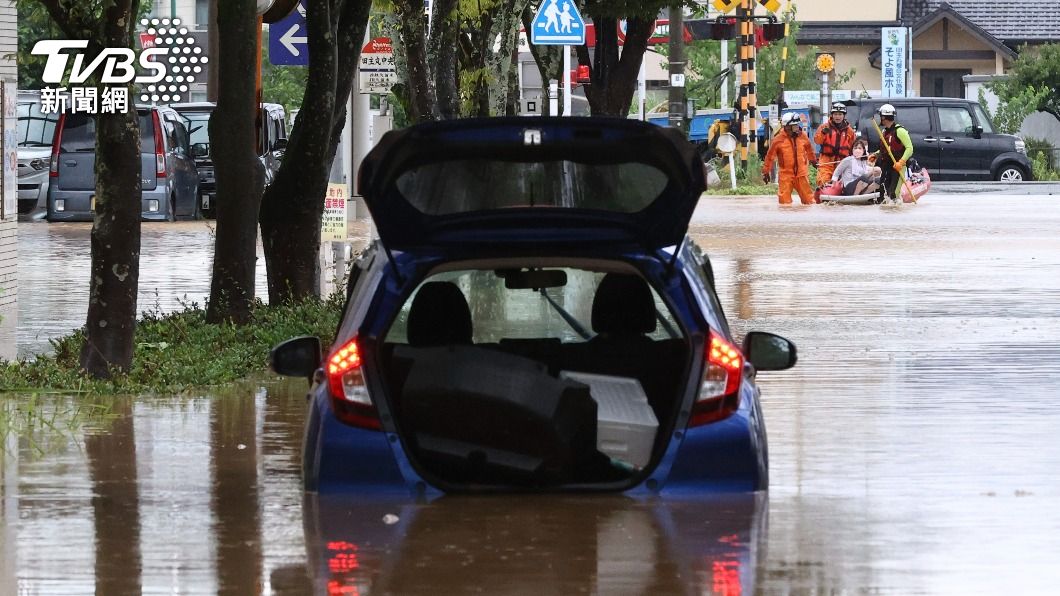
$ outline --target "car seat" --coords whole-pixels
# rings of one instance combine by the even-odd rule
[[[426,282],[417,292],[410,309],[407,324],[407,337],[410,346],[437,346],[451,344],[471,344],[473,332],[470,309],[464,295],[453,282]]]
[[[591,322],[593,330],[598,334],[592,341],[600,341],[621,340],[627,342],[640,338],[647,339],[646,334],[652,333],[656,328],[656,310],[651,290],[643,279],[635,275],[614,273],[607,273],[600,282],[593,300]]]

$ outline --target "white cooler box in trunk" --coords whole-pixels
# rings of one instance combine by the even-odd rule
[[[559,377],[589,385],[591,396],[598,404],[597,449],[607,456],[636,468],[642,468],[649,463],[658,423],[639,380],[632,378],[567,371],[560,371]]]

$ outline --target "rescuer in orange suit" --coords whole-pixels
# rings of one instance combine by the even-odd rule
[[[855,132],[846,119],[846,106],[841,102],[833,102],[829,120],[820,126],[814,135],[813,142],[820,146],[820,159],[817,175],[818,187],[828,184],[838,163],[851,154],[853,145],[856,138]],[[819,189],[814,196],[819,203]]]
[[[778,199],[780,204],[785,205],[791,204],[791,193],[793,188],[797,191],[803,204],[815,204],[814,194],[809,182],[809,164],[817,162],[812,144],[801,126],[802,120],[798,114],[788,112],[781,117],[782,130],[772,140],[763,162],[762,175],[765,182],[769,183],[774,162],[778,164]]]

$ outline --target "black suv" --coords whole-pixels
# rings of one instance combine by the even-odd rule
[[[889,103],[897,109],[897,122],[907,129],[913,142],[915,159],[930,171],[933,181],[997,180],[1002,181],[1023,181],[1032,179],[1032,164],[1027,156],[1023,140],[1013,135],[996,133],[988,115],[978,102],[963,99],[932,97],[911,98],[854,99],[844,102],[848,107],[848,120],[856,126],[858,133],[869,140],[871,152],[879,148],[879,137],[870,120],[881,105]]]
[[[211,102],[195,102],[170,105],[185,119],[191,138],[191,152],[195,159],[200,179],[200,203],[203,214],[210,219],[215,215],[216,183],[214,173],[214,168],[210,154],[210,142],[208,134],[208,122],[215,105]],[[258,143],[258,155],[265,168],[265,187],[271,183],[279,167],[287,141],[287,129],[284,108],[280,104],[263,103],[261,107],[259,122]]]

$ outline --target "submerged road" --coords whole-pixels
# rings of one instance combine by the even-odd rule
[[[761,374],[772,485],[769,493],[671,504],[612,497],[448,497],[430,504],[374,503],[352,498],[304,498],[299,484],[304,382],[249,382],[221,392],[136,398],[117,403],[114,418],[96,419],[72,397],[50,396],[33,405],[68,424],[6,433],[0,514],[0,593],[361,594],[833,594],[1053,594],[1060,574],[1060,274],[1060,198],[1046,195],[939,194],[911,207],[778,207],[773,200],[709,197],[700,202],[690,234],[711,255],[723,304],[737,337],[752,329],[771,330],[798,343],[801,363],[791,371]],[[21,284],[20,340],[35,348],[83,319],[88,227],[20,225]],[[157,286],[160,309],[174,308],[183,292],[197,300],[208,288],[210,229],[203,223],[145,228],[145,308]],[[10,411],[29,398],[5,396],[0,405]]]

